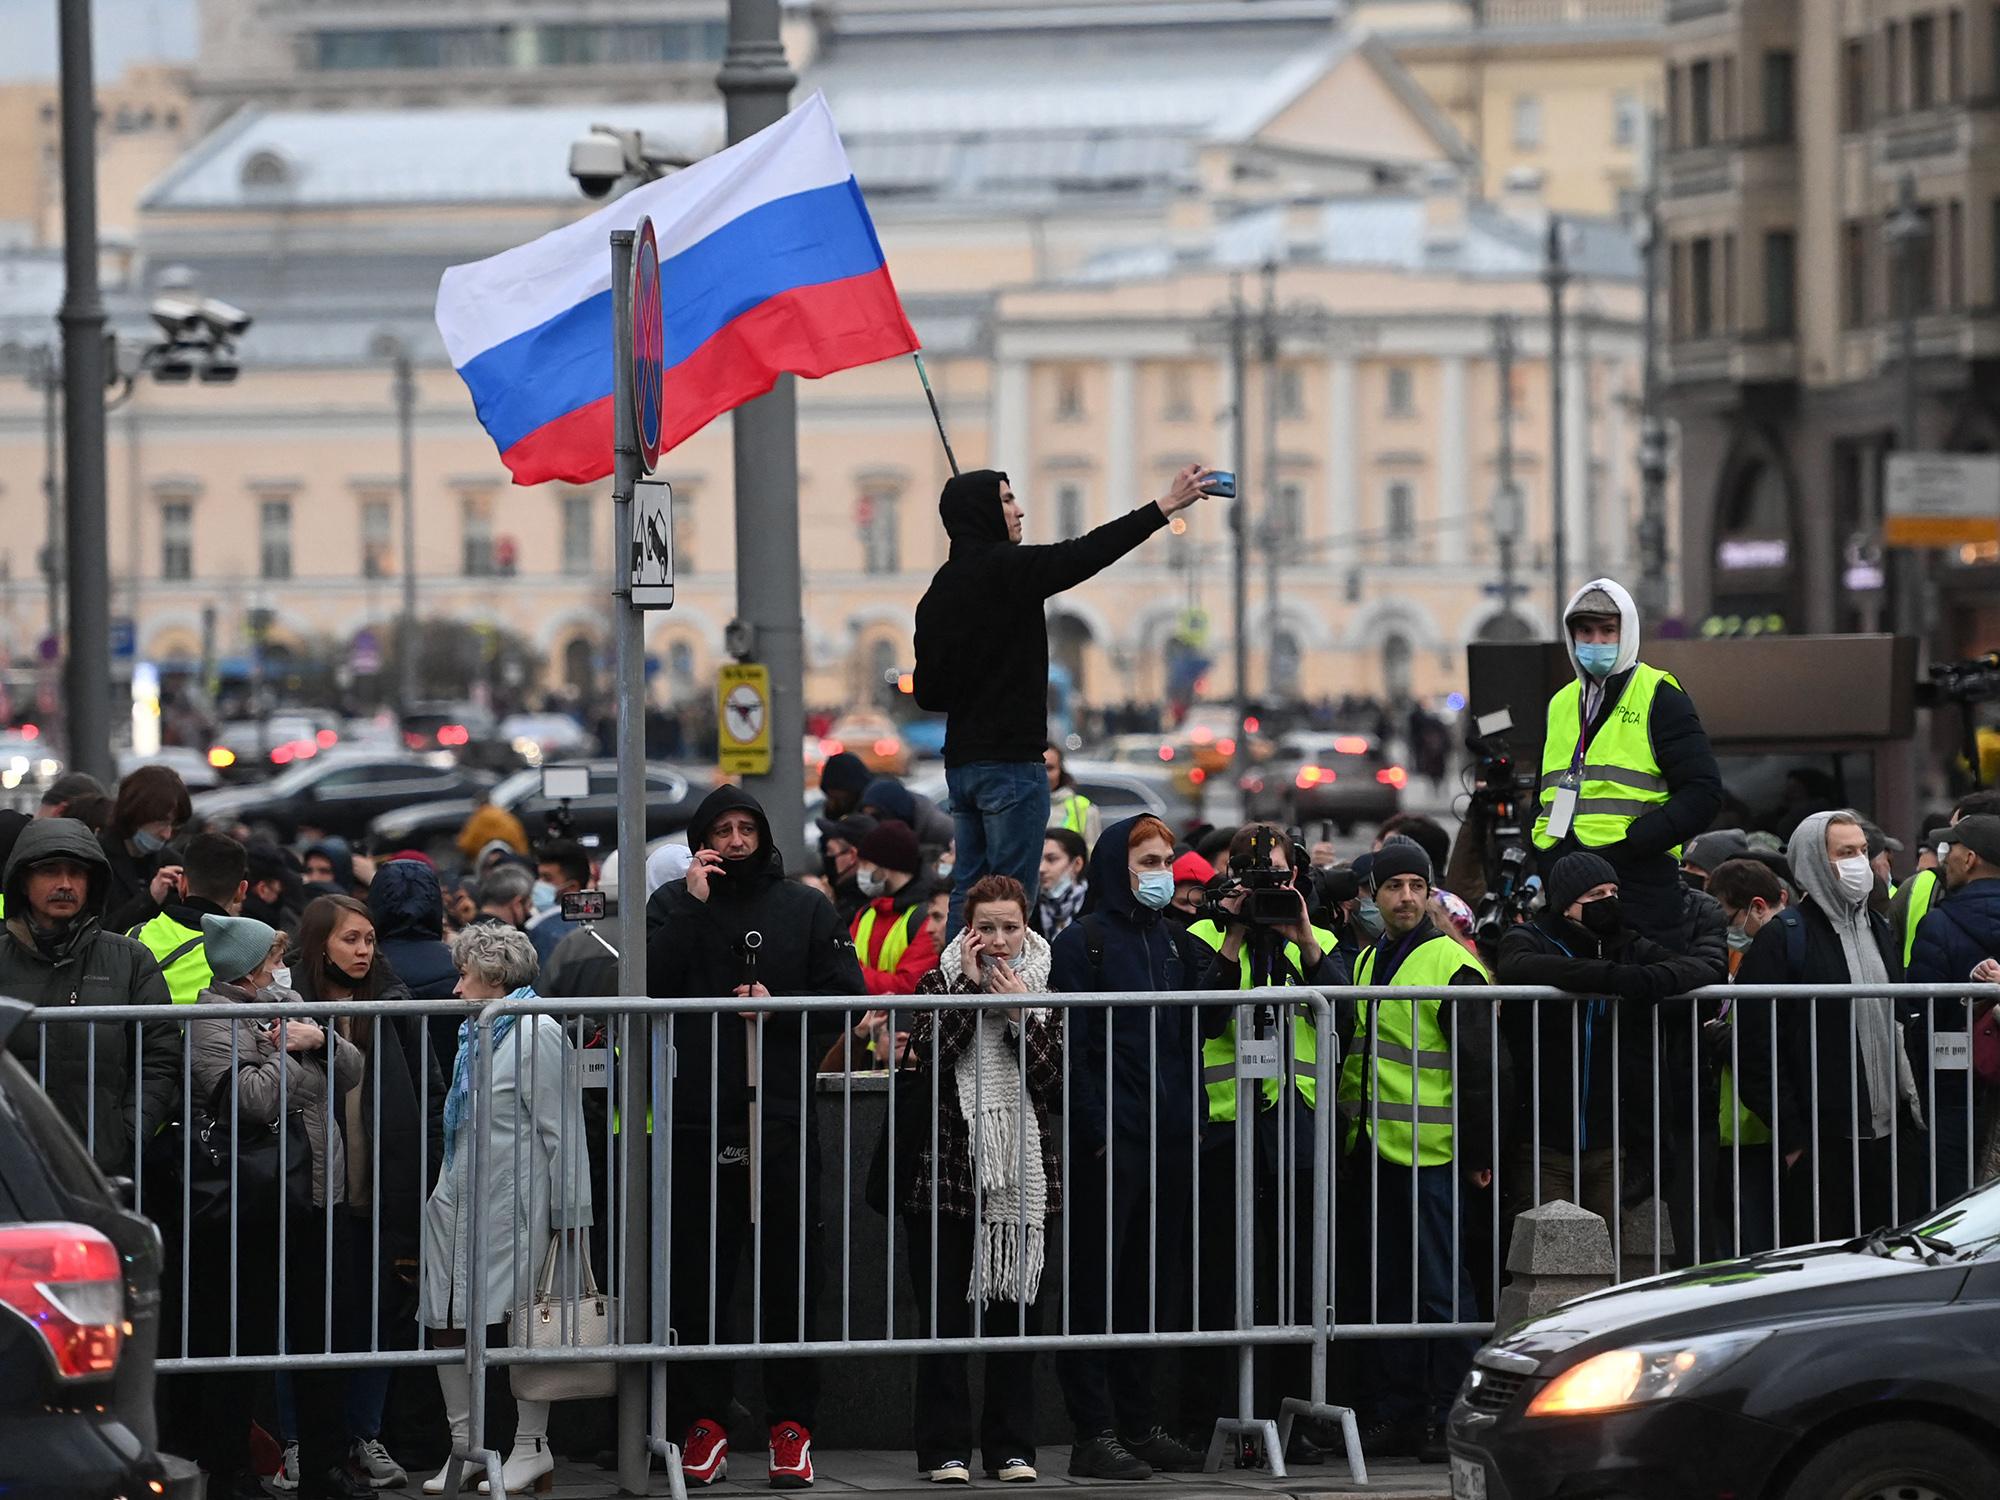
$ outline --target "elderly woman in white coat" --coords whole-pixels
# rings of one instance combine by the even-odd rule
[[[492,1043],[490,1111],[481,1118],[482,1183],[473,1183],[471,1143],[481,1041],[475,1019],[463,1022],[445,1108],[443,1169],[426,1206],[419,1315],[437,1347],[463,1347],[474,1277],[481,1289],[483,1319],[491,1326],[528,1301],[555,1234],[566,1231],[579,1254],[592,1217],[591,1190],[581,1113],[576,1106],[572,1051],[559,1022],[550,1016],[510,1015],[494,1021]],[[458,934],[450,948],[460,976],[455,994],[476,1006],[496,998],[533,998],[538,957],[525,934],[511,927],[480,923]],[[547,1443],[548,1402],[520,1400],[515,1442],[502,1472],[509,1493],[548,1489],[554,1465]],[[464,1365],[448,1364],[437,1369],[456,1451],[464,1451],[469,1429],[470,1387]],[[481,1215],[479,1260],[471,1261],[473,1215]],[[445,1470],[423,1484],[426,1494],[444,1493]]]

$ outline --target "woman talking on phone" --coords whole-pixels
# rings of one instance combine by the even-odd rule
[[[1028,894],[1011,876],[986,876],[966,894],[963,930],[917,987],[917,995],[984,995],[986,1008],[918,1011],[911,1018],[910,1049],[923,1065],[916,1079],[903,1083],[937,1108],[935,1161],[929,1131],[922,1132],[907,1185],[900,1194],[919,1316],[931,1337],[961,1337],[979,1333],[1033,1332],[1051,1216],[1060,1209],[1060,1166],[1049,1111],[1060,1100],[1062,1031],[1059,1015],[1031,1002],[1048,988],[1049,944],[1029,927]],[[913,1423],[919,1470],[938,1482],[969,1482],[974,1433],[965,1354],[919,1355]],[[1011,1482],[1034,1481],[1032,1352],[988,1355],[978,1437],[988,1476]]]

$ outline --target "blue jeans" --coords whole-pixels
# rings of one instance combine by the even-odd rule
[[[947,770],[947,788],[955,825],[955,870],[946,940],[961,930],[964,900],[971,887],[988,874],[1010,876],[1020,882],[1032,907],[1039,887],[1039,867],[1050,811],[1050,798],[1045,768],[1039,759],[1027,762],[979,762]]]
[[[353,1438],[374,1439],[380,1436],[393,1368],[349,1370],[345,1384],[345,1412],[348,1432]],[[292,1383],[287,1372],[278,1371],[275,1383],[279,1436],[282,1442],[296,1441],[298,1433],[296,1403]]]

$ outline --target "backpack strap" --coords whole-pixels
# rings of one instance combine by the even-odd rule
[[[178,946],[159,960],[159,967],[163,973],[183,958],[201,946],[204,940],[202,936],[197,935]]]
[[[1785,935],[1787,967],[1790,978],[1796,982],[1804,966],[1806,943],[1806,936],[1802,916],[1795,908],[1785,907],[1776,912],[1773,919],[1779,924]]]

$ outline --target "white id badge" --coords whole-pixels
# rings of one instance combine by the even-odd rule
[[[1559,841],[1567,836],[1573,823],[1579,798],[1579,783],[1568,773],[1559,782],[1549,811],[1546,832],[1550,839]]]
[[[1279,1077],[1282,1070],[1281,1038],[1277,1027],[1271,1027],[1267,1035],[1260,1038],[1253,1035],[1253,1010],[1248,1007],[1239,1007],[1236,1044],[1237,1076],[1244,1079],[1266,1079]]]
[[[1939,1031],[1933,1035],[1934,1068],[1939,1071],[1968,1071],[1972,1065],[1970,1033]]]

